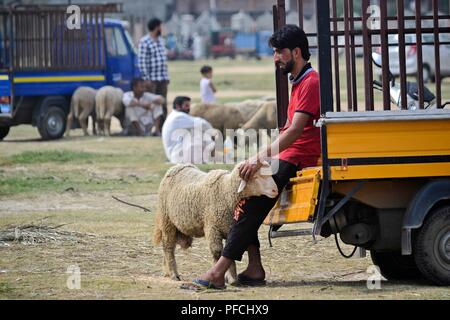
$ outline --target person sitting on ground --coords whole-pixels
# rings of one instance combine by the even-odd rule
[[[152,134],[152,128],[154,129],[153,136],[161,136],[159,123],[163,112],[162,105],[166,100],[161,96],[146,92],[145,81],[142,79],[138,78],[132,80],[132,91],[126,92],[123,97],[122,101],[126,109],[126,116],[128,127],[127,133],[133,135],[143,136]]]
[[[212,67],[208,66],[203,66],[200,71],[202,75],[202,78],[200,82],[200,91],[202,104],[203,103],[211,104],[216,102],[216,99],[215,94],[217,91],[215,87],[212,82],[212,77],[213,71]]]
[[[213,129],[211,124],[207,121],[201,118],[189,115],[191,99],[185,96],[179,96],[175,98],[172,111],[167,118],[162,128],[162,137],[164,149],[167,157],[170,162],[175,164],[180,163],[194,163],[198,164],[203,163],[203,151],[205,147],[205,143],[203,140],[203,134],[198,135],[193,132],[195,129],[199,129],[203,133],[209,129]]]

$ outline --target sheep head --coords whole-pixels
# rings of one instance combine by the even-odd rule
[[[255,196],[259,196],[264,195],[270,198],[275,198],[278,194],[278,188],[272,176],[272,172],[270,164],[264,161],[263,165],[250,180],[247,182],[241,179],[240,186],[239,184],[238,192],[243,198]]]

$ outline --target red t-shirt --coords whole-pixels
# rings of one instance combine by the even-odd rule
[[[320,119],[320,93],[319,74],[314,70],[310,70],[299,82],[293,85],[291,95],[290,102],[288,108],[288,121],[286,127],[280,130],[282,132],[288,128],[291,124],[295,113],[299,112],[307,114],[311,116],[303,131],[301,137],[279,155],[279,159],[292,163],[303,168],[306,167],[315,166],[321,154],[320,132],[320,128],[315,126],[316,121]]]

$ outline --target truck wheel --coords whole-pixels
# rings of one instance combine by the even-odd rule
[[[0,127],[0,141],[4,139],[8,134],[10,130],[10,127]]]
[[[38,127],[39,132],[43,140],[49,140],[58,139],[62,137],[65,131],[66,127],[66,115],[64,111],[59,107],[49,107],[45,110],[45,114],[42,117]]]
[[[416,264],[425,277],[437,285],[450,286],[450,206],[445,206],[432,213],[427,219],[419,232],[415,242],[414,253]]]
[[[399,251],[391,252],[378,252],[374,250],[371,250],[371,256],[373,263],[379,267],[382,275],[389,280],[405,280],[418,279],[422,278],[422,275],[416,264],[413,256],[403,256]]]

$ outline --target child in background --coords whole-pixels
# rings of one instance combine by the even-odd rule
[[[203,66],[200,71],[203,77],[202,78],[200,82],[200,91],[202,103],[206,103],[211,104],[216,102],[215,94],[217,90],[216,89],[213,84],[211,80],[213,71],[212,67],[208,66]]]

